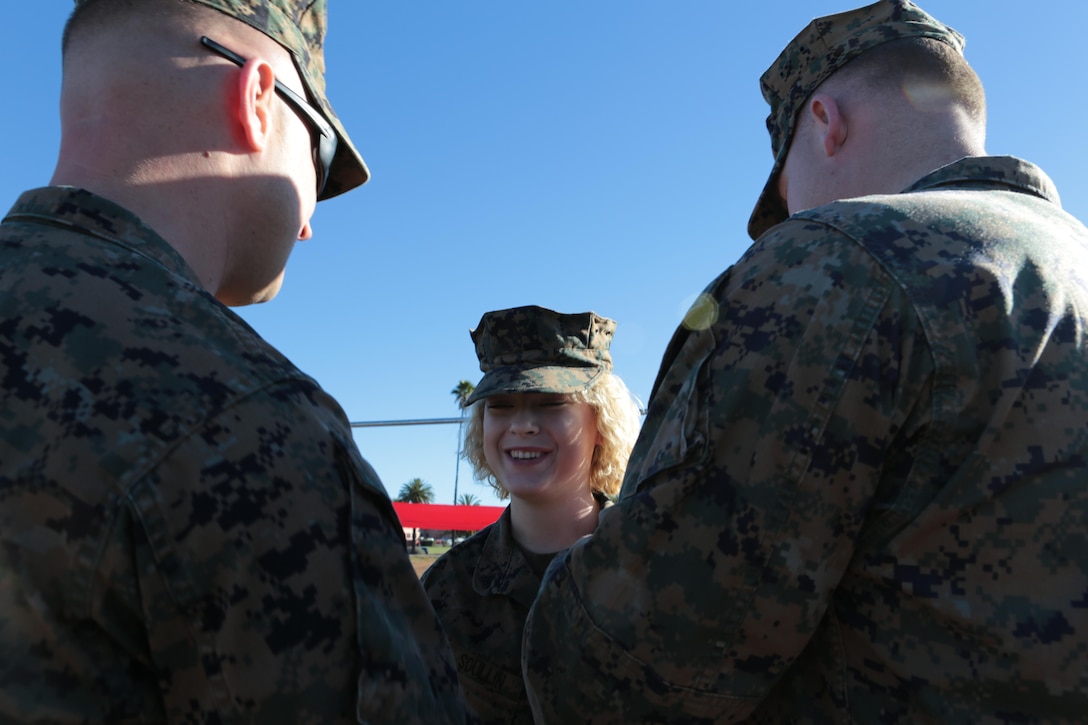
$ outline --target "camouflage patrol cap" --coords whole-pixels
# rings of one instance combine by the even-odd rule
[[[614,321],[591,312],[564,314],[538,306],[526,306],[485,313],[471,334],[484,375],[467,401],[471,403],[495,394],[510,393],[570,393],[589,388],[602,373],[612,370],[612,360],[609,350],[616,326]]]
[[[363,159],[352,143],[326,96],[324,55],[323,50],[327,21],[327,0],[189,0],[222,12],[255,28],[272,38],[290,52],[310,100],[332,126],[337,136],[338,144],[320,200],[331,198],[365,183],[369,177],[369,171]],[[75,6],[86,4],[93,0],[75,0]]]
[[[908,0],[882,0],[861,8],[815,19],[790,42],[760,79],[763,97],[771,107],[766,123],[771,139],[774,165],[749,221],[748,232],[753,241],[771,227],[790,216],[777,190],[778,181],[790,144],[799,112],[813,92],[836,71],[867,50],[886,42],[903,38],[924,37],[944,42],[963,54],[964,38],[958,32],[938,21]]]

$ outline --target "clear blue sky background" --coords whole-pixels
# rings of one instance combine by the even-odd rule
[[[374,174],[365,187],[317,206],[315,238],[295,249],[282,293],[271,303],[238,311],[262,334],[339,399],[352,422],[457,416],[451,390],[461,378],[476,382],[480,374],[468,332],[487,310],[534,303],[569,312],[592,310],[618,320],[614,368],[645,401],[666,344],[691,299],[749,246],[745,223],[772,163],[757,79],[781,49],[812,17],[853,8],[850,0],[778,0],[770,3],[723,0],[331,0],[327,54],[330,99]],[[1018,155],[1041,165],[1055,180],[1069,212],[1088,219],[1088,145],[1084,138],[1088,68],[1084,50],[1088,5],[1084,0],[929,0],[923,7],[967,36],[967,55],[986,85],[990,111],[989,153]],[[49,183],[58,147],[59,40],[71,0],[3,1],[4,112],[0,114],[0,203],[9,206],[21,190]],[[418,476],[434,487],[438,502],[452,503],[457,431],[456,425],[357,429],[356,441],[394,496],[404,482]],[[499,503],[462,463],[459,488],[490,504]]]

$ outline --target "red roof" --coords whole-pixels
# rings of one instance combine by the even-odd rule
[[[479,530],[495,522],[504,510],[505,506],[476,506],[392,502],[403,528],[471,531]]]

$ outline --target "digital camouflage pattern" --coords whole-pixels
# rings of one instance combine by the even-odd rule
[[[528,555],[514,540],[510,511],[508,507],[496,522],[451,549],[427,569],[422,578],[423,585],[448,636],[456,658],[458,673],[469,705],[486,725],[530,725],[534,722],[521,672],[521,646],[524,623],[541,582],[541,573],[552,555]],[[602,493],[594,493],[602,511],[613,502]]]
[[[1036,166],[1007,156],[964,159],[929,174],[905,193],[838,202],[794,215],[761,238],[707,289],[667,349],[618,503],[602,517],[598,530],[553,561],[526,624],[523,664],[534,712],[543,723],[911,722],[1034,723],[1082,722],[1088,710],[1088,284],[1088,229],[1061,210],[1053,184]]]
[[[467,703],[484,724],[532,725],[533,721],[521,672],[521,640],[524,623],[541,581],[513,538],[509,507],[496,522],[451,549],[427,569],[421,581],[450,641]]]
[[[310,100],[320,111],[336,132],[338,144],[326,185],[319,200],[329,199],[359,186],[369,180],[369,171],[364,161],[350,139],[327,97],[325,75],[324,46],[327,29],[327,0],[189,0],[215,9],[248,24],[275,40],[291,53]],[[89,4],[95,0],[75,0],[76,7]]]
[[[612,361],[609,349],[616,329],[616,322],[591,312],[565,314],[537,306],[526,306],[485,313],[471,334],[483,375],[466,404],[500,393],[573,393],[590,387],[602,372],[612,371]]]
[[[790,215],[777,191],[778,180],[790,145],[798,113],[815,90],[836,71],[863,52],[883,43],[904,38],[931,38],[948,44],[962,55],[965,44],[963,36],[934,18],[908,0],[882,0],[861,8],[815,19],[789,43],[760,79],[762,94],[771,108],[766,123],[770,136],[775,163],[750,219],[748,230],[753,240]]]
[[[25,192],[0,227],[0,613],[0,722],[401,723],[463,722],[466,716],[451,651],[409,561],[396,515],[382,486],[353,443],[348,422],[336,402],[201,287],[195,274],[168,244],[128,212],[83,190],[56,187]]]

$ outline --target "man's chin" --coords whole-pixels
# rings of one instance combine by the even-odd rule
[[[284,275],[282,271],[274,280],[265,286],[249,294],[237,291],[233,293],[222,291],[216,295],[217,299],[224,304],[231,307],[237,307],[265,303],[277,296],[283,284]]]

